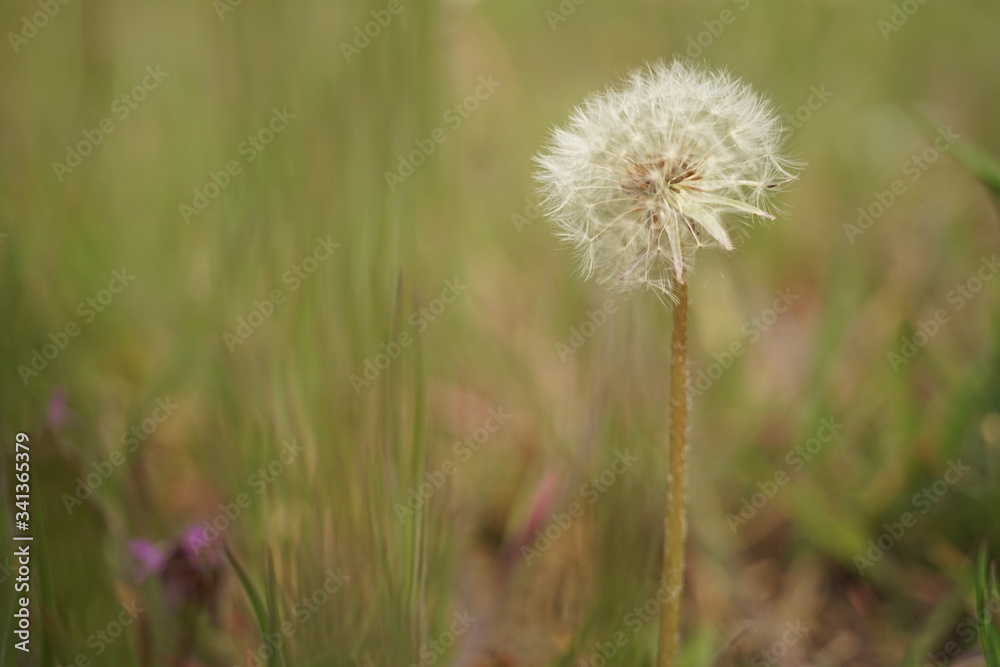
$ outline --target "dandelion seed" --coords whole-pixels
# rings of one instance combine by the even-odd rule
[[[581,273],[623,291],[646,286],[673,300],[676,286],[687,281],[697,248],[733,249],[735,236],[756,221],[775,218],[768,208],[768,197],[794,179],[799,165],[781,155],[783,128],[770,103],[743,83],[725,73],[708,74],[677,60],[669,65],[658,63],[632,73],[622,85],[590,97],[574,111],[567,126],[555,130],[545,151],[535,159],[540,168],[536,175],[544,200],[544,207],[555,226],[557,235],[573,246],[580,258]]]

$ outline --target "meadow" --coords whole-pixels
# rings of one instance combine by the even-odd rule
[[[977,624],[977,559],[985,544],[1000,553],[1000,168],[999,4],[992,2],[887,1],[396,0],[270,3],[180,0],[169,4],[16,0],[0,7],[7,47],[0,58],[0,235],[3,479],[0,579],[1,665],[356,665],[639,666],[655,664],[667,451],[670,314],[652,293],[622,298],[581,277],[539,208],[532,157],[581,100],[647,62],[681,57],[735,74],[772,99],[788,125],[787,150],[808,165],[780,202],[783,214],[749,234],[733,253],[703,253],[691,285],[691,507],[680,665],[974,665],[996,618]],[[30,533],[30,653],[18,649],[20,597],[16,536]],[[30,450],[30,503],[18,507],[16,466]],[[1000,612],[1000,594],[982,595],[979,607]]]

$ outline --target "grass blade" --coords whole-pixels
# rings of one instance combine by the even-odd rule
[[[258,591],[254,586],[247,573],[228,545],[225,548],[225,553],[234,570],[241,585],[247,596],[253,610],[260,632],[262,640],[266,638],[269,626],[268,610],[263,599]]]
[[[989,561],[988,548],[985,542],[980,550],[977,566],[976,579],[976,595],[977,623],[985,660],[988,667],[1000,667],[1000,634],[992,620],[992,613],[989,609],[989,605],[993,600],[1000,599],[1000,587],[998,587],[995,569]]]
[[[267,549],[267,558],[266,600],[268,621],[268,630],[265,640],[278,637],[281,625],[281,619],[279,603],[277,596],[277,586],[273,556],[270,549]],[[286,663],[284,652],[284,641],[278,641],[276,646],[272,645],[273,652],[267,663],[275,667],[284,667]]]

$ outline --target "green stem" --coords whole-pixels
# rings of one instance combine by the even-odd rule
[[[668,490],[664,524],[663,584],[667,598],[661,617],[658,667],[673,667],[676,662],[679,639],[679,627],[683,587],[686,532],[687,440],[688,403],[687,394],[687,349],[688,303],[686,283],[679,283],[676,290],[677,302],[673,309],[673,320],[670,365],[670,431],[668,472]]]

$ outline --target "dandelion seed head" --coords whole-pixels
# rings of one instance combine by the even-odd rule
[[[573,112],[566,126],[555,129],[546,148],[535,159],[544,208],[558,235],[578,252],[581,273],[623,291],[644,287],[672,299],[676,284],[687,282],[697,248],[734,249],[734,238],[756,222],[774,218],[772,195],[793,180],[800,165],[782,156],[783,127],[771,104],[747,85],[725,73],[706,73],[680,60],[668,64],[658,63],[633,72],[622,84],[590,97]]]

